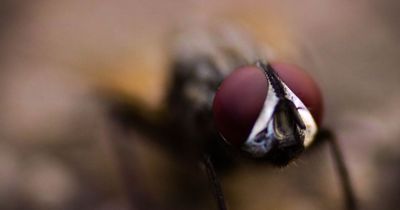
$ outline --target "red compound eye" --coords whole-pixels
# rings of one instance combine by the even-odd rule
[[[268,92],[268,83],[264,72],[256,66],[245,66],[237,69],[223,81],[215,96],[213,107],[214,120],[219,131],[227,141],[234,145],[239,146],[245,142],[251,130],[261,111]],[[322,98],[318,87],[314,80],[305,72],[293,65],[282,63],[271,63],[271,65],[278,74],[284,83],[296,94],[309,109],[318,125],[321,123],[323,107],[322,102]]]
[[[249,134],[263,106],[268,90],[268,83],[264,73],[258,68],[254,66],[247,66],[245,67],[241,67],[236,70],[223,81],[214,99],[213,110],[214,118],[217,128],[227,141],[235,145],[239,145],[243,143]]]

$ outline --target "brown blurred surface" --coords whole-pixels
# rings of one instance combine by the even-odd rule
[[[0,209],[127,209],[127,199],[113,152],[107,139],[112,131],[99,102],[93,99],[94,90],[99,86],[115,90],[126,97],[139,98],[152,108],[160,107],[169,74],[167,48],[176,27],[194,22],[217,22],[221,20],[242,25],[257,39],[274,50],[274,58],[292,62],[309,71],[317,80],[322,88],[326,102],[325,125],[335,130],[344,152],[362,209],[397,209],[400,192],[400,153],[397,149],[400,145],[400,92],[400,38],[399,15],[400,3],[394,0],[372,1],[313,0],[309,1],[217,1],[127,1],[123,0],[91,2],[75,1],[2,1],[0,16],[0,178]],[[285,169],[274,169],[267,166],[243,166],[222,178],[230,209],[340,209],[342,205],[340,191],[326,145],[318,150],[304,156]],[[139,154],[139,165],[143,168],[144,184],[159,203],[168,203],[174,191],[172,171],[183,173],[162,149],[149,144],[145,137],[132,133],[131,138],[143,138],[136,149]],[[214,204],[207,203],[192,209],[204,209]]]

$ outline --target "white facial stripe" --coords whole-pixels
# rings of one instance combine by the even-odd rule
[[[274,109],[277,104],[279,99],[276,96],[274,92],[273,88],[268,88],[268,91],[267,96],[260,114],[255,123],[249,136],[247,140],[248,141],[252,139],[260,132],[265,129],[267,124],[270,120],[272,116]],[[269,87],[272,87],[270,82],[268,79]]]
[[[312,143],[318,130],[316,123],[312,115],[308,109],[304,104],[287,86],[283,81],[282,83],[285,88],[288,98],[293,101],[293,102],[298,109],[298,111],[306,127],[305,131],[304,132],[305,137],[304,142],[304,146],[307,147]]]
[[[256,142],[256,135],[266,128],[270,123],[276,104],[277,106],[278,100],[279,100],[274,91],[270,82],[269,79],[266,78],[269,84],[269,86],[267,96],[260,114],[255,123],[252,129],[248,138],[244,144],[242,150],[246,151],[256,157],[261,157],[264,155],[271,149],[270,146],[264,146],[268,143],[266,142]]]

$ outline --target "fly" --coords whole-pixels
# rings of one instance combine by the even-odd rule
[[[299,97],[289,88],[270,64],[258,59],[265,57],[257,47],[258,45],[238,31],[233,30],[228,33],[213,34],[205,33],[195,27],[195,30],[185,36],[178,36],[177,45],[173,47],[171,67],[173,75],[171,85],[166,98],[166,109],[160,111],[161,115],[154,118],[148,118],[140,108],[117,101],[112,101],[112,116],[124,129],[131,125],[143,133],[151,136],[166,148],[186,160],[197,160],[201,157],[212,187],[219,210],[227,209],[220,184],[214,170],[213,162],[226,163],[233,157],[227,152],[227,146],[217,143],[221,138],[213,123],[213,100],[219,86],[234,69],[243,66],[255,65],[263,74],[268,83],[267,95],[260,112],[244,142],[241,146],[241,150],[253,157],[267,160],[276,165],[284,166],[310,146],[315,139],[328,139],[331,144],[333,156],[342,185],[343,192],[345,196],[347,209],[356,209],[355,199],[344,162],[332,133],[324,129],[319,129],[311,113]],[[154,116],[160,113],[148,113],[149,116]],[[133,185],[132,189],[138,187]]]

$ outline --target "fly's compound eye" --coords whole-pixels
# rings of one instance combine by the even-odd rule
[[[218,130],[226,142],[248,153],[255,158],[264,158],[277,165],[285,165],[303,151],[305,147],[309,146],[313,140],[322,117],[322,98],[318,87],[312,78],[302,70],[292,65],[281,63],[273,63],[269,66],[259,61],[256,65],[241,67],[237,69],[223,81],[214,98],[213,111],[214,120]]]

